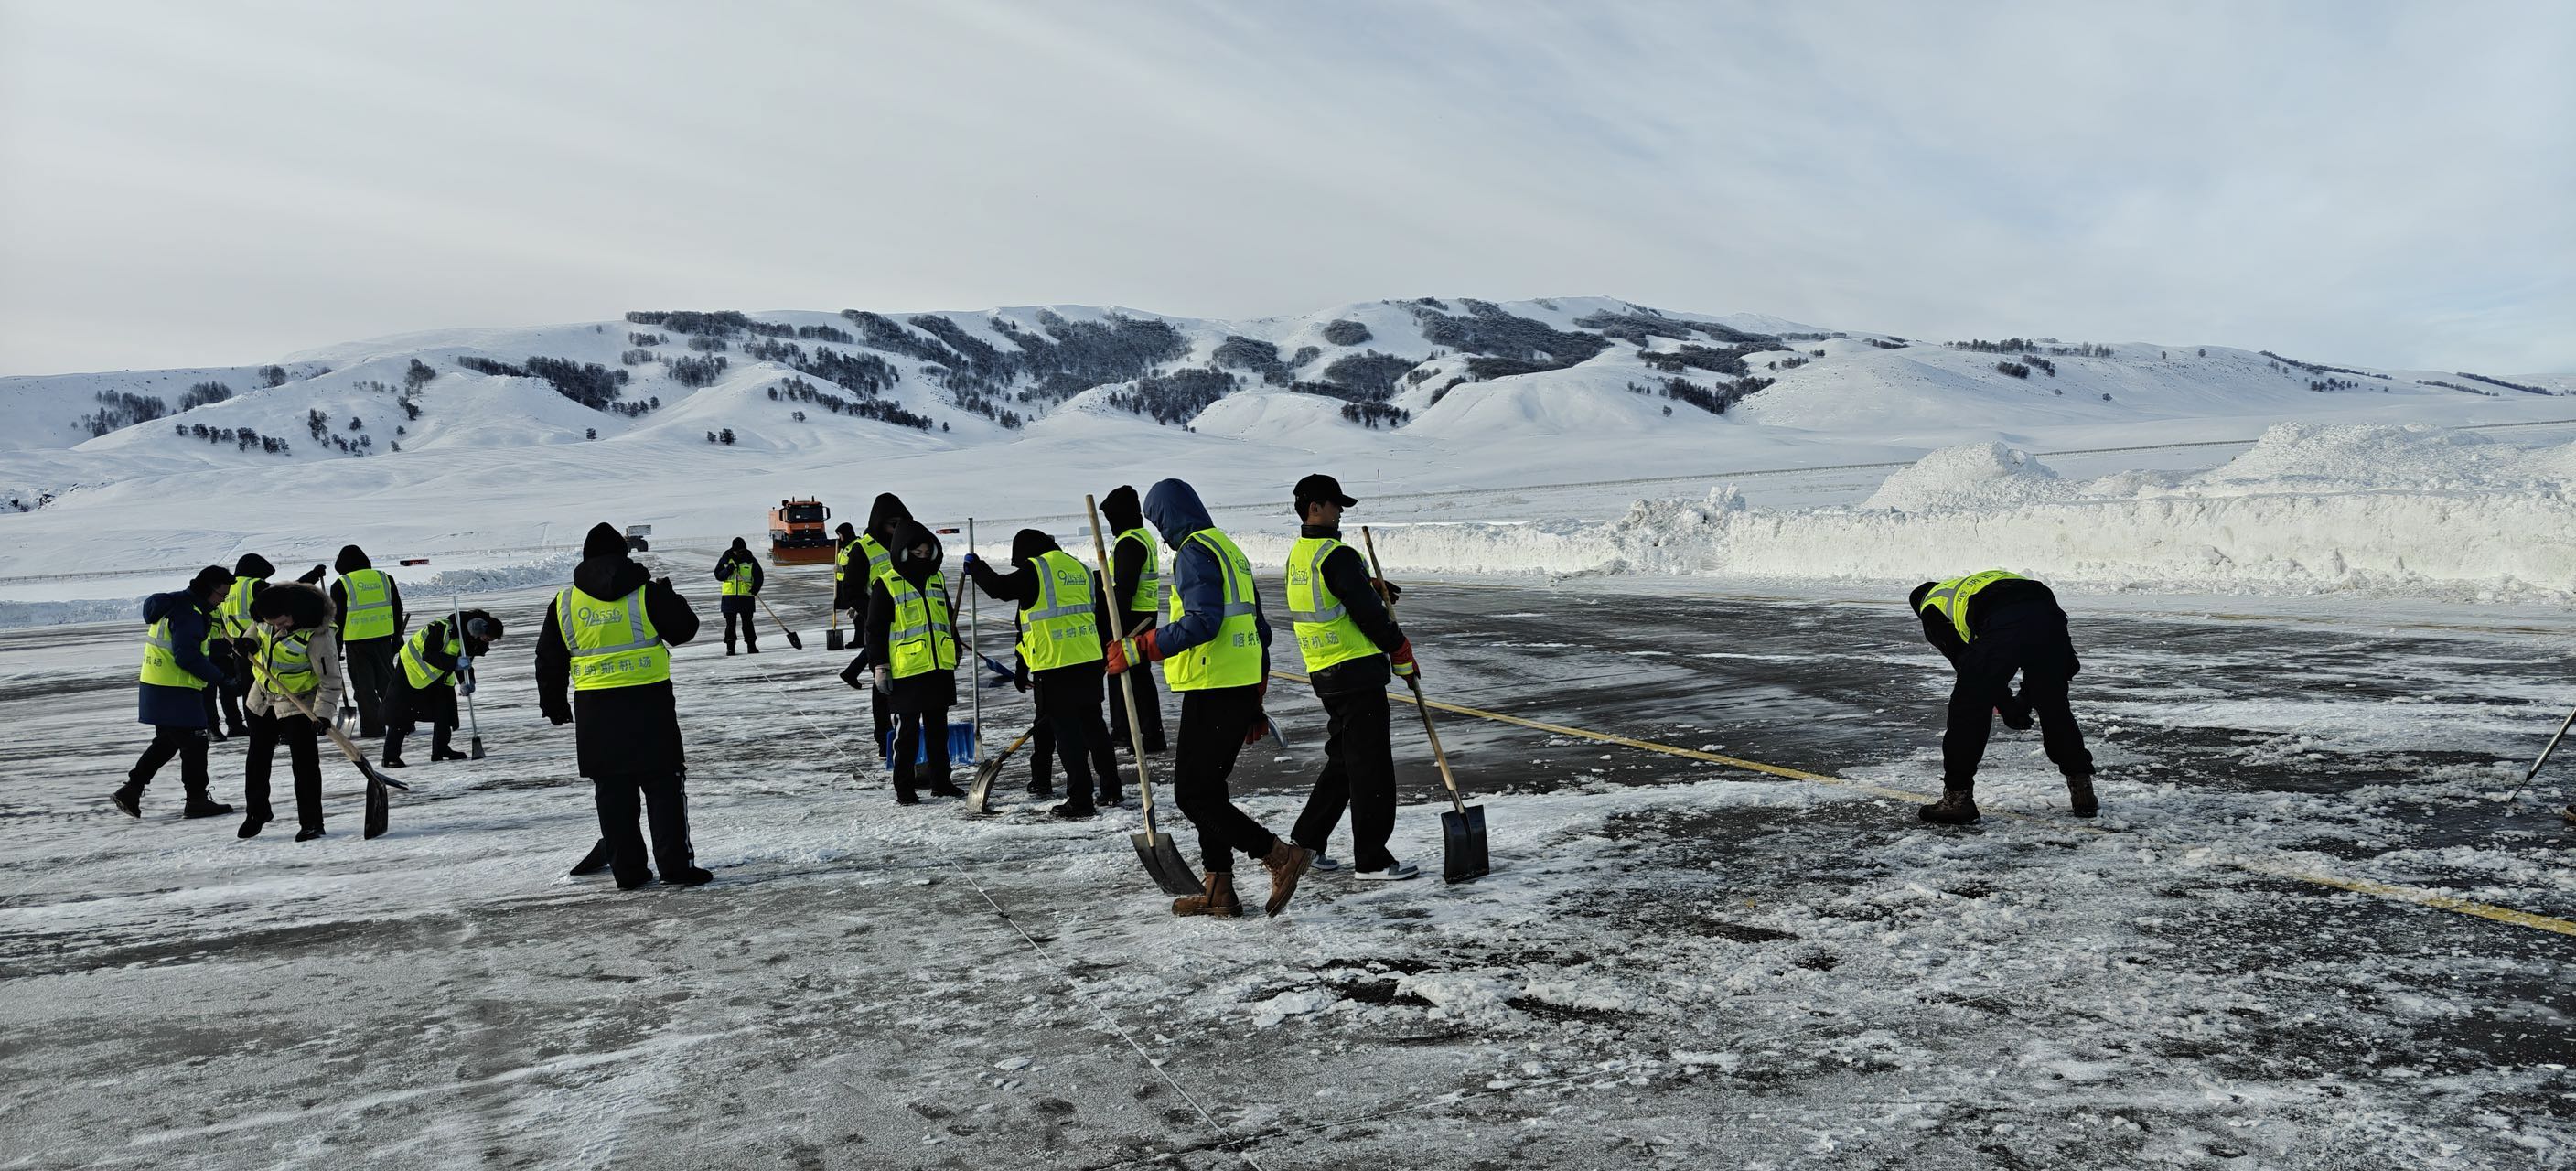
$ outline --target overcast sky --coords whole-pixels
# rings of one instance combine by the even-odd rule
[[[419,329],[609,319],[630,308],[966,309],[1029,303],[1115,304],[1194,317],[1259,317],[1378,297],[1611,295],[1675,310],[1748,311],[1927,338],[2021,335],[2259,346],[2314,361],[2511,373],[2576,370],[2576,19],[2574,3],[2026,4],[1189,3],[772,2],[161,4],[0,2],[0,374],[257,362],[312,345]]]

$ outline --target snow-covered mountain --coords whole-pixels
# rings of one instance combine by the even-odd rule
[[[1300,316],[1226,322],[1076,305],[939,313],[639,311],[613,322],[410,334],[283,355],[271,366],[0,378],[0,513],[40,507],[73,533],[132,529],[131,547],[98,554],[106,564],[147,563],[260,538],[331,544],[354,525],[398,526],[403,542],[539,542],[571,489],[690,532],[735,533],[779,494],[817,491],[838,502],[888,486],[955,493],[954,512],[1066,514],[1085,490],[1185,474],[1219,497],[1264,500],[1302,469],[1367,475],[1373,490],[1449,491],[1738,467],[1907,458],[1955,442],[2091,444],[2250,436],[2266,421],[2297,418],[2464,423],[2562,416],[2576,376],[2360,370],[2223,347],[2019,339],[1976,346],[1780,320],[1659,310],[1618,299],[1426,299],[1356,302]],[[166,505],[190,499],[259,501],[204,509],[174,536]]]

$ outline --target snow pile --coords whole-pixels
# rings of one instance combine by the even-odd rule
[[[1917,511],[1939,508],[1987,508],[2029,503],[2047,497],[2058,482],[2057,474],[2027,453],[1990,443],[1965,445],[1939,450],[1893,475],[1865,503],[1864,507]]]
[[[1730,487],[1701,500],[1642,500],[1609,525],[1421,526],[1380,530],[1379,545],[1390,570],[1421,572],[1661,573],[1908,583],[1994,565],[2091,588],[2261,593],[2352,589],[2492,598],[2576,597],[2576,444],[2525,452],[2467,433],[2426,428],[2281,424],[2230,464],[2195,475],[2129,472],[2093,481],[2066,481],[2038,460],[1991,443],[1943,449],[1898,473],[1862,506],[1771,510],[1749,508]]]

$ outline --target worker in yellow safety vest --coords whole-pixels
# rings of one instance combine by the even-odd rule
[[[757,598],[764,584],[764,574],[755,555],[748,548],[746,539],[737,537],[719,558],[713,573],[720,589],[720,611],[725,618],[724,644],[728,655],[734,655],[738,623],[742,642],[750,654],[758,654],[756,615]]]
[[[272,563],[256,553],[240,556],[233,568],[234,580],[217,612],[223,628],[222,638],[239,660],[256,648],[258,629],[250,614],[253,598],[267,586],[266,580],[276,572]],[[241,704],[252,686],[252,674],[246,670],[237,670],[228,683],[208,691],[219,699],[227,737],[237,737],[249,735]]]
[[[282,745],[288,752],[299,824],[295,840],[303,843],[324,835],[324,820],[318,740],[323,724],[335,716],[345,683],[326,594],[314,585],[289,581],[261,589],[243,617],[257,634],[245,660],[252,681],[247,698],[248,740],[244,770],[245,819],[236,837],[254,838],[273,817],[270,783],[275,752]]]
[[[1972,789],[1996,715],[2011,729],[2026,730],[2038,722],[2046,755],[2062,771],[2075,817],[2094,817],[2099,807],[2092,783],[2094,763],[2070,708],[2068,684],[2080,669],[2063,612],[2047,585],[2005,570],[1995,569],[1915,587],[1909,599],[1927,638],[1953,665],[1955,673],[1942,743],[1944,797],[1922,809],[1922,819],[1944,824],[1968,824],[1980,819]],[[2023,679],[2017,695],[2011,684],[2016,672]]]
[[[1300,537],[1287,555],[1285,597],[1305,670],[1327,716],[1326,759],[1291,837],[1317,854],[1317,869],[1338,869],[1326,850],[1328,838],[1347,807],[1352,824],[1354,873],[1364,880],[1404,880],[1417,876],[1418,867],[1395,858],[1387,847],[1395,822],[1396,795],[1387,686],[1393,678],[1417,673],[1411,646],[1382,601],[1362,551],[1342,542],[1339,525],[1344,508],[1357,504],[1330,475],[1312,474],[1298,481],[1292,499],[1301,523]]]
[[[209,728],[213,707],[203,693],[228,678],[227,668],[214,660],[211,653],[221,634],[217,611],[234,577],[219,565],[202,568],[183,590],[152,595],[143,602],[141,617],[147,626],[138,685],[138,721],[154,727],[154,737],[129,772],[127,783],[113,791],[110,801],[128,816],[140,818],[140,797],[159,769],[174,757],[181,761],[185,818],[200,818],[230,814],[233,807],[212,801],[208,793]]]
[[[1149,488],[1141,509],[1171,550],[1169,616],[1157,629],[1110,644],[1106,670],[1113,675],[1160,661],[1166,684],[1182,698],[1173,765],[1175,800],[1199,831],[1205,893],[1174,900],[1173,914],[1231,917],[1242,912],[1231,876],[1234,851],[1262,860],[1271,880],[1266,912],[1280,914],[1312,861],[1313,852],[1267,830],[1232,802],[1228,780],[1243,748],[1269,732],[1263,708],[1272,632],[1261,607],[1250,561],[1216,526],[1193,488],[1183,480],[1165,479]]]
[[[407,631],[407,616],[398,587],[388,574],[374,568],[366,553],[354,544],[342,547],[334,563],[339,579],[331,586],[331,598],[339,626],[337,632],[347,662],[351,696],[358,712],[358,738],[381,736],[381,713],[392,684],[400,638]]]
[[[575,723],[578,771],[592,780],[602,839],[573,871],[576,876],[611,869],[620,889],[633,890],[653,880],[655,866],[663,883],[693,887],[714,877],[695,864],[686,808],[684,752],[671,676],[671,646],[688,643],[699,631],[699,616],[670,583],[631,559],[621,530],[604,522],[588,531],[571,586],[559,592],[548,607],[537,641],[535,671],[540,709],[554,725]],[[652,830],[650,861],[637,822],[640,803]]]
[[[1092,570],[1065,552],[1051,536],[1037,529],[1022,529],[1013,537],[1010,574],[998,573],[970,552],[962,562],[973,583],[994,598],[1017,604],[1018,654],[1028,676],[1038,727],[1047,734],[1033,737],[1033,760],[1052,750],[1064,765],[1068,799],[1049,810],[1056,818],[1077,819],[1095,816],[1097,804],[1118,805],[1120,798],[1115,774],[1098,777],[1099,793],[1095,803],[1093,763],[1108,759],[1109,730],[1103,719],[1103,632],[1110,613]],[[1044,796],[1043,780],[1032,785],[1032,794]]]
[[[846,685],[869,693],[875,752],[886,752],[893,730],[893,712],[883,691],[871,687],[866,678],[870,658],[864,642],[869,628],[867,619],[874,584],[893,571],[899,528],[913,520],[908,508],[894,493],[880,493],[873,502],[866,528],[844,543],[840,554],[845,575],[836,588],[836,606],[849,610],[854,636],[861,643],[840,677]]]
[[[477,683],[474,666],[504,632],[500,620],[476,608],[433,620],[406,640],[397,656],[397,670],[383,710],[384,741],[381,764],[389,769],[407,767],[400,754],[403,741],[415,728],[417,719],[426,716],[432,723],[432,763],[469,758],[451,747],[450,737],[460,723],[457,698],[460,690],[472,695]]]
[[[898,804],[916,804],[923,786],[934,796],[962,797],[966,794],[951,781],[947,711],[955,704],[960,642],[953,618],[955,608],[940,569],[943,556],[938,540],[926,527],[907,519],[895,525],[892,570],[871,582],[862,656],[873,677],[874,691],[894,720],[890,763]]]
[[[1119,485],[1100,500],[1100,509],[1110,538],[1109,595],[1114,622],[1108,638],[1133,637],[1153,628],[1163,604],[1158,543],[1143,521],[1139,497],[1133,486]],[[1156,755],[1168,751],[1159,693],[1151,670],[1132,675],[1139,727],[1145,752]],[[1128,715],[1124,702],[1109,703],[1110,739],[1115,750],[1132,751],[1135,740],[1128,727]]]

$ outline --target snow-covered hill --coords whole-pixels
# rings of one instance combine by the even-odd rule
[[[1181,474],[1219,501],[1267,501],[1305,471],[1330,470],[1380,491],[1445,492],[1750,467],[1904,459],[1959,442],[2086,446],[2252,436],[2273,420],[2468,424],[2571,416],[2576,377],[2348,370],[2231,348],[2017,339],[1999,351],[1762,317],[1663,311],[1603,297],[1502,302],[1424,298],[1350,303],[1298,316],[1227,322],[1071,305],[940,313],[640,311],[612,323],[427,332],[325,347],[253,367],[0,378],[0,520],[14,529],[0,576],[227,558],[237,548],[294,556],[362,535],[400,550],[522,547],[559,540],[577,517],[608,511],[680,534],[743,535],[780,494],[819,493],[851,510],[876,490],[904,490],[927,515],[1067,516],[1084,493]]]

